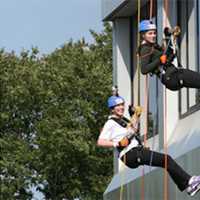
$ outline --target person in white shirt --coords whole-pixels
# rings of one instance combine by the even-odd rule
[[[149,148],[145,148],[141,143],[141,141],[138,137],[138,120],[135,121],[131,128],[127,128],[129,121],[128,119],[124,117],[125,105],[125,101],[121,96],[117,96],[113,95],[108,100],[108,106],[111,112],[111,114],[105,124],[101,132],[97,141],[97,146],[108,147],[112,147],[117,148],[119,153],[119,157],[124,163],[126,165],[130,168],[136,168],[141,165],[147,165],[157,167],[165,168],[165,154],[153,151],[152,152]],[[200,189],[200,176],[191,176],[180,167],[170,155],[167,155],[167,170],[169,174],[181,192],[182,191],[186,190],[190,196],[194,196]]]

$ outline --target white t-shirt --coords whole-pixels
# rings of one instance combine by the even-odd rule
[[[128,130],[120,125],[118,123],[111,119],[109,119],[104,125],[104,126],[99,137],[101,139],[110,140],[114,142],[118,142],[129,134]],[[120,156],[120,157],[124,155],[127,152],[134,147],[138,146],[139,143],[138,142],[134,137],[131,141],[131,143],[121,151]]]

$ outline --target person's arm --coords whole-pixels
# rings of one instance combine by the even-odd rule
[[[119,144],[114,142],[110,140],[105,139],[101,139],[100,136],[97,141],[97,145],[99,146],[106,147],[115,147],[119,146]]]
[[[126,137],[123,138],[123,139],[118,142],[110,141],[112,140],[103,139],[99,138],[97,141],[97,145],[99,146],[106,147],[124,147],[128,146],[130,142],[128,138]]]
[[[111,137],[113,126],[113,124],[111,120],[108,120],[104,125],[104,126],[98,138],[97,143],[98,146],[107,147],[117,147],[118,144],[115,143],[110,139]]]
[[[162,54],[162,52],[154,49],[152,46],[144,45],[143,45],[140,50],[140,60],[141,70],[142,74],[147,74],[151,72],[153,72],[159,67],[160,63],[160,57]],[[153,54],[157,54],[155,55],[153,56]],[[153,61],[152,58],[153,57]]]

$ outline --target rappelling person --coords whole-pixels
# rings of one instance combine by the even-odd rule
[[[110,110],[110,115],[103,128],[99,136],[97,143],[98,146],[107,147],[112,147],[117,148],[118,152],[119,159],[121,159],[124,164],[130,168],[136,168],[141,165],[147,165],[149,166],[165,168],[165,154],[154,151],[152,151],[148,148],[144,147],[139,138],[138,140],[139,119],[141,112],[135,116],[135,112],[132,112],[132,117],[135,117],[130,126],[130,120],[124,117],[125,105],[125,101],[117,92],[117,96],[114,95],[108,98],[108,107]],[[191,176],[179,166],[171,156],[167,155],[167,170],[172,179],[175,183],[181,192],[182,191],[186,190],[190,196],[194,196],[200,189],[200,176]]]
[[[144,74],[156,75],[167,88],[175,91],[180,89],[184,87],[189,88],[193,88],[200,89],[200,73],[187,69],[183,68],[180,63],[177,68],[173,63],[174,59],[177,58],[177,55],[171,47],[167,45],[167,49],[163,49],[162,47],[158,45],[156,41],[157,37],[157,30],[156,26],[152,21],[148,20],[142,20],[139,25],[140,39],[141,39],[139,49],[138,47],[138,52],[140,60],[141,71],[143,75]],[[170,32],[165,32],[165,34],[170,34]],[[172,43],[175,41],[169,41]]]

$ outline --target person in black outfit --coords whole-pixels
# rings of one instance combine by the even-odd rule
[[[164,53],[163,48],[156,43],[156,26],[149,20],[144,20],[140,22],[140,27],[141,43],[139,47],[138,51],[140,58],[141,73],[144,74],[156,75],[167,88],[174,91],[178,90],[184,87],[189,88],[193,88],[200,89],[200,74],[197,72],[188,69],[180,68],[175,67],[172,63],[175,57],[172,50],[168,49],[168,51]]]

